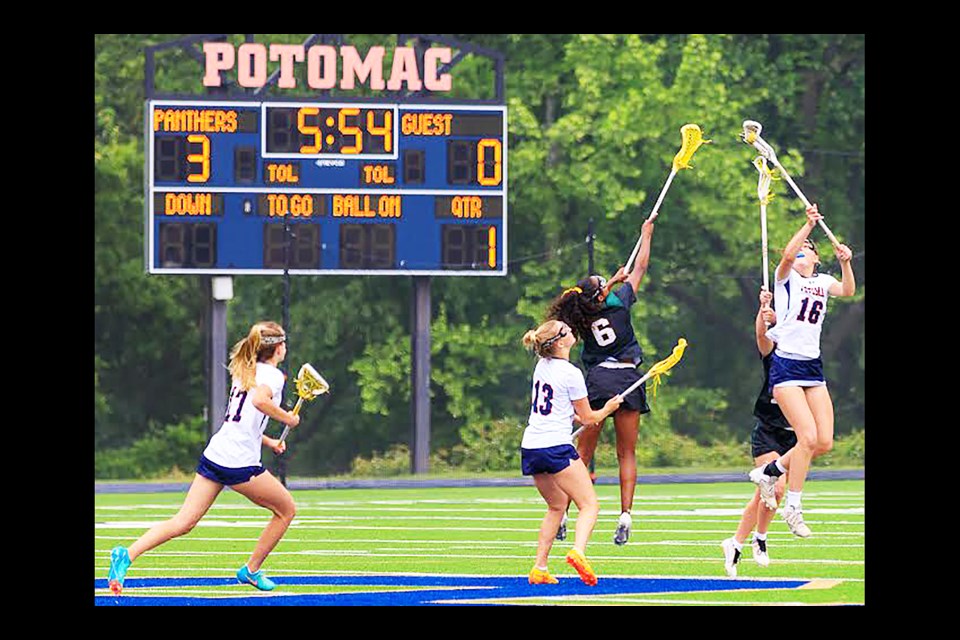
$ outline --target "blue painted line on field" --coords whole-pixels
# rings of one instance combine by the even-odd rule
[[[516,486],[534,486],[530,477],[510,478],[485,478],[398,480],[385,479],[363,480],[289,481],[287,487],[292,490],[422,488],[491,487]],[[723,473],[651,474],[638,476],[638,484],[667,484],[733,482],[747,482],[747,473]],[[190,483],[111,483],[97,482],[95,486],[95,493],[147,493],[186,492]],[[865,480],[865,469],[840,470],[812,471],[808,474],[807,480]],[[620,478],[613,476],[597,477],[596,485],[617,485]]]
[[[489,604],[480,600],[554,597],[580,595],[630,595],[672,592],[718,592],[734,590],[793,589],[809,583],[804,580],[779,580],[601,577],[597,586],[589,587],[576,578],[564,577],[555,585],[530,585],[525,577],[438,576],[297,576],[293,577],[270,577],[279,587],[274,592],[245,596],[211,597],[136,595],[137,588],[154,587],[206,587],[237,586],[233,578],[130,578],[125,581],[125,593],[121,596],[95,595],[95,606],[419,606],[451,604],[480,606]],[[282,594],[284,585],[395,587],[416,589],[409,591],[354,592],[347,593]],[[107,589],[106,579],[96,579],[95,589]]]

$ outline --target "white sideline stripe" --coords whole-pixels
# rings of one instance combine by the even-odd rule
[[[270,568],[268,571],[269,575],[283,575],[293,577],[306,577],[323,575],[340,576],[393,576],[401,578],[408,577],[446,577],[469,578],[508,577],[525,577],[526,573],[513,575],[501,574],[460,574],[384,572],[357,570],[352,571],[342,570],[327,570],[319,569],[305,574],[302,569],[292,569]],[[166,572],[170,575],[158,575],[154,578],[169,578],[188,577],[197,572],[213,572],[234,575],[237,567],[215,568],[207,566],[197,567],[184,566],[169,568],[138,566],[136,572],[150,572],[155,573]],[[680,575],[612,574],[604,573],[602,577],[615,578],[707,580],[728,579],[715,574],[709,575]],[[750,581],[808,581],[812,579],[808,576],[792,576],[768,575],[760,577],[750,577]],[[843,582],[865,582],[865,578],[837,578]],[[103,579],[99,571],[94,577]],[[104,574],[108,568],[103,567]]]
[[[485,546],[496,545],[507,546],[516,545],[536,547],[539,542],[535,540],[488,540],[412,539],[333,539],[329,538],[317,539],[289,538],[284,536],[282,543],[323,545],[330,544],[423,544],[444,545],[454,548],[458,546]],[[662,541],[631,541],[629,546],[693,546],[712,547],[720,544],[714,540],[702,541],[660,540]],[[259,539],[255,537],[243,538],[233,538],[219,537],[213,538],[187,536],[178,538],[178,542],[242,542],[255,543]],[[816,548],[863,548],[863,544],[824,544],[818,543]],[[99,540],[129,540],[126,536],[94,536]],[[591,546],[615,543],[602,540],[593,540]],[[111,549],[103,549],[102,552],[109,552]],[[745,544],[745,550],[750,546]],[[438,547],[432,547],[433,551]]]
[[[452,499],[370,500],[330,501],[297,500],[298,508],[355,507],[362,508],[366,505],[389,505],[414,506],[422,504],[453,505],[466,505],[485,504],[542,505],[542,498],[536,497],[512,499],[492,499],[484,498],[456,500]],[[742,493],[730,494],[708,494],[694,495],[680,494],[665,496],[635,495],[635,502],[667,503],[672,504],[685,501],[695,504],[700,504],[704,502],[749,500],[753,491],[746,491]],[[178,509],[183,500],[178,496],[176,501],[168,503],[148,503],[136,505],[96,505],[95,510],[113,510],[122,511],[152,508],[163,509]],[[864,492],[804,492],[804,500],[812,502],[848,502],[852,500],[818,499],[827,496],[856,498],[855,502],[861,503],[864,498]],[[247,509],[252,510],[262,510],[262,507],[246,503],[231,503],[225,502],[212,505],[211,510]],[[619,495],[600,495],[600,501],[619,501]],[[600,485],[598,492],[607,489],[607,485]]]
[[[363,521],[376,520],[381,521],[388,518],[392,520],[427,520],[450,519],[469,521],[489,521],[493,519],[497,521],[541,521],[545,510],[531,511],[531,513],[540,514],[527,517],[504,517],[502,512],[494,517],[466,516],[452,511],[449,516],[435,515],[392,515],[388,516],[380,515],[365,516],[359,515],[339,515],[305,516],[298,513],[294,521],[326,522],[335,521]],[[743,507],[736,509],[702,509],[680,510],[632,510],[635,518],[642,518],[650,516],[707,516],[740,517],[743,512]],[[865,515],[865,508],[837,509],[803,509],[804,515]],[[228,517],[238,520],[262,520],[267,517],[266,512],[262,509],[259,515],[233,515]],[[142,518],[169,518],[166,514],[149,513],[136,515]],[[599,516],[619,516],[619,511],[601,511]]]
[[[709,502],[713,508],[741,508],[750,500],[750,496],[745,496],[741,499],[697,501],[658,500],[646,502],[644,506],[659,505],[674,506],[689,505],[695,507]],[[470,505],[468,511],[472,513],[521,513],[542,511],[543,502],[522,507],[494,508],[478,507]],[[463,513],[464,509],[458,508],[386,507],[381,507],[376,510],[382,512],[455,513]],[[311,510],[325,512],[329,510],[334,512],[351,511],[369,511],[369,505],[341,505],[334,507],[322,507],[299,504],[297,506],[298,513]],[[141,509],[165,509],[178,510],[180,505],[172,505],[108,506],[95,507],[95,511],[129,511]],[[832,501],[829,506],[825,501],[807,500],[805,496],[804,507],[810,507],[811,503],[820,504],[834,508],[864,508],[864,501]],[[218,511],[255,511],[262,512],[265,508],[254,505],[222,506]]]
[[[321,525],[301,524],[295,521],[290,526],[298,530],[317,530],[326,531],[349,530],[398,531],[462,531],[496,533],[536,533],[540,528],[512,528],[498,527],[494,528],[476,527],[423,527],[370,526],[331,524],[332,525]],[[648,531],[641,531],[634,525],[634,534],[643,533],[674,533],[719,534],[731,535],[731,529],[656,529]],[[159,522],[125,522],[97,523],[94,528],[101,529],[148,529]],[[221,526],[225,527],[262,529],[262,523],[253,524],[239,523],[219,524],[215,521],[202,521],[196,526],[216,527]],[[816,531],[814,536],[840,536],[863,537],[866,532],[826,531]],[[790,532],[778,531],[768,531],[768,535],[785,536],[793,536]],[[808,524],[827,524],[809,521]],[[722,524],[714,521],[710,524]]]
[[[526,603],[521,599],[513,598],[466,600],[455,600],[435,601],[438,603],[483,604],[487,603],[494,604],[508,603],[513,604],[534,604],[538,601],[549,600],[549,604],[557,606],[579,606],[585,604],[608,604],[612,606],[645,604],[700,605],[727,605],[750,606],[838,606],[850,604],[864,604],[839,602],[833,603],[778,602],[722,601],[680,600],[641,598],[632,599],[626,598],[614,598],[602,596],[558,596],[555,600],[542,597],[529,598],[532,602]]]
[[[330,555],[340,557],[385,557],[408,558],[420,560],[424,559],[423,555],[400,553],[402,549],[378,551],[348,550],[288,551],[272,551],[270,556]],[[639,562],[696,562],[700,563],[711,560],[705,557],[645,556],[633,556],[629,557],[593,555],[589,556],[592,561]],[[189,552],[151,551],[151,557],[203,557],[228,555],[249,556],[249,549],[239,551],[205,551]],[[491,554],[457,554],[446,552],[441,556],[433,556],[432,560],[475,559],[529,560],[529,555]],[[783,559],[778,557],[772,561],[778,564],[831,564],[862,565],[866,563],[861,560],[817,559]],[[100,551],[96,555],[103,555],[107,551]]]

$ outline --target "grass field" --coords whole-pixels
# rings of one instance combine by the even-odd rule
[[[768,542],[771,564],[764,569],[753,562],[748,541],[736,580],[725,577],[720,541],[732,534],[754,487],[748,483],[686,484],[646,484],[638,485],[632,536],[627,546],[618,547],[611,542],[620,508],[617,486],[597,485],[602,511],[586,554],[601,580],[596,588],[584,586],[563,558],[572,545],[576,509],[572,508],[567,541],[555,543],[549,567],[561,584],[527,586],[526,577],[535,556],[537,532],[545,508],[534,487],[509,487],[294,491],[299,514],[263,568],[280,586],[267,594],[235,582],[234,573],[246,560],[268,518],[264,510],[226,490],[194,531],[143,555],[129,570],[123,595],[114,598],[105,585],[111,547],[130,544],[151,525],[175,514],[183,499],[183,493],[97,494],[95,498],[95,605],[132,604],[339,604],[490,604],[663,605],[865,604],[864,481],[809,481],[804,492],[804,513],[814,535],[806,540],[794,537],[778,515],[770,527]]]

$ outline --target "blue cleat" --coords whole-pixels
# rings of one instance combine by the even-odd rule
[[[109,586],[114,595],[118,595],[122,592],[123,584],[127,570],[131,563],[127,549],[121,546],[117,546],[111,552],[111,560],[108,578]]]
[[[238,582],[252,585],[263,591],[270,591],[277,587],[275,583],[265,576],[262,570],[252,573],[249,570],[245,565],[238,570],[236,575]]]

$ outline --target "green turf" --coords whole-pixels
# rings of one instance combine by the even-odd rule
[[[264,567],[271,576],[377,572],[458,575],[524,576],[532,566],[539,524],[545,508],[534,487],[487,487],[479,488],[357,489],[292,492],[299,508],[297,518]],[[815,535],[804,540],[792,536],[778,515],[771,525],[768,544],[772,564],[765,569],[753,563],[749,543],[745,547],[738,577],[839,581],[825,584],[828,588],[611,596],[566,599],[563,603],[606,605],[688,603],[707,604],[864,603],[864,481],[810,481],[804,491],[805,516]],[[753,488],[747,483],[638,485],[631,542],[622,548],[611,542],[619,509],[618,486],[597,486],[602,511],[587,551],[598,576],[724,577],[719,541],[732,534]],[[128,577],[229,577],[246,560],[268,518],[264,510],[226,490],[194,531],[141,556],[130,570]],[[183,493],[95,495],[95,578],[106,578],[109,550],[117,544],[129,545],[151,525],[174,515],[184,499]],[[572,545],[575,513],[572,508],[569,539],[554,546],[549,567],[558,578],[576,575],[562,558]],[[149,592],[159,595],[250,594],[248,587],[155,588]],[[358,590],[350,587],[290,586],[285,592],[306,593]]]

